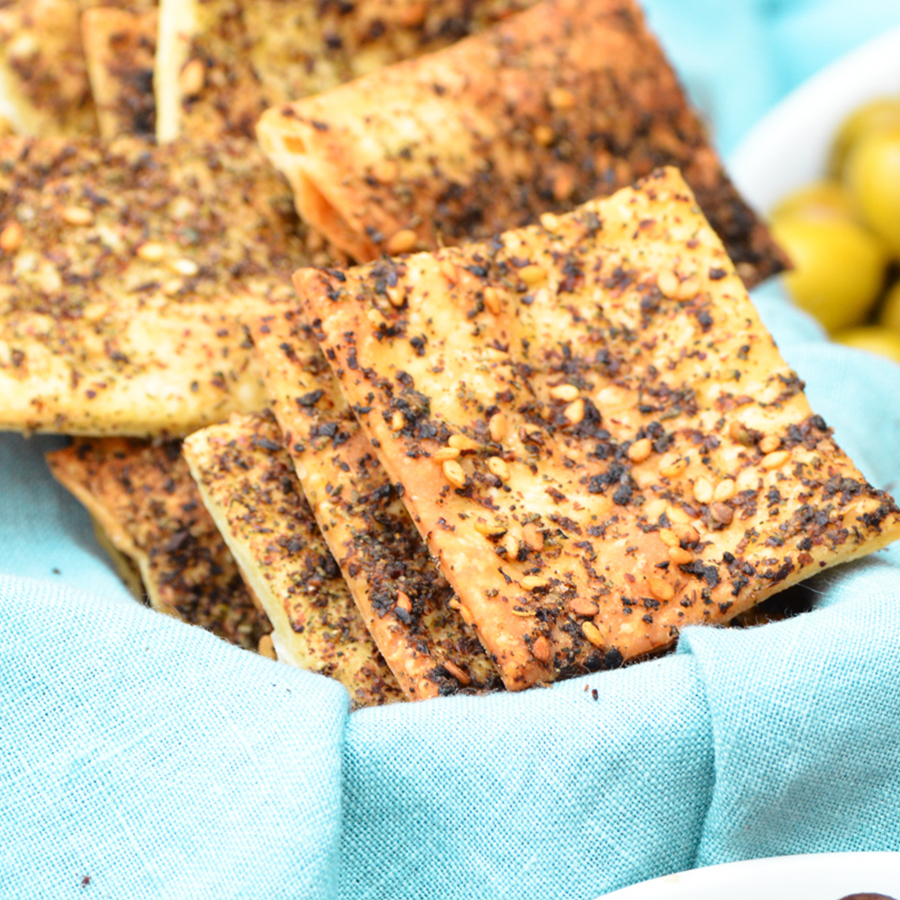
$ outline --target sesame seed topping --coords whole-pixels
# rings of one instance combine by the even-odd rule
[[[549,391],[550,398],[566,402],[570,402],[576,400],[580,394],[579,388],[572,384],[567,383],[552,387]]]
[[[585,407],[585,403],[583,399],[579,398],[564,408],[564,415],[566,419],[570,424],[575,425],[579,424],[584,419]]]
[[[442,464],[443,473],[448,482],[458,488],[464,488],[466,481],[466,475],[461,465],[455,460],[445,460]]]
[[[599,647],[603,645],[603,641],[602,636],[598,628],[592,622],[588,621],[582,624],[582,632],[585,638],[592,644]]]
[[[416,232],[411,229],[402,229],[394,234],[387,243],[386,250],[390,255],[394,255],[411,252],[416,247],[418,240]]]
[[[526,590],[531,591],[549,587],[549,582],[545,579],[538,576],[523,576],[520,580],[520,585]]]
[[[652,444],[649,438],[644,438],[636,441],[629,447],[627,454],[630,460],[635,463],[639,463],[648,459],[652,451]]]
[[[462,452],[478,450],[480,445],[476,441],[464,434],[457,433],[450,436],[448,440],[448,445],[452,448],[458,449]]]
[[[674,598],[675,594],[675,588],[669,583],[661,578],[651,577],[647,579],[648,587],[653,596],[664,601],[668,601]]]
[[[693,489],[693,495],[695,500],[700,503],[707,504],[713,499],[713,488],[710,482],[706,479],[701,477],[694,482]]]
[[[531,286],[537,285],[546,279],[547,273],[543,267],[536,264],[529,264],[518,270],[518,276],[526,285]]]
[[[775,435],[766,435],[760,440],[758,445],[760,450],[763,454],[771,453],[779,449],[781,445],[781,438]]]
[[[433,458],[438,461],[442,461],[455,459],[461,455],[460,449],[453,447],[443,447],[434,452]]]
[[[24,235],[21,225],[18,222],[14,221],[6,225],[0,232],[0,250],[6,253],[13,253],[18,249],[22,242]]]
[[[149,241],[139,246],[136,251],[138,257],[147,262],[160,262],[166,256],[166,249],[164,245],[158,242]]]
[[[205,65],[202,59],[198,58],[194,58],[187,62],[179,75],[178,82],[180,90],[184,98],[189,99],[196,97],[200,94],[205,84]]]
[[[551,658],[551,646],[548,640],[544,635],[539,635],[532,643],[532,652],[534,657],[539,661],[545,663],[549,662]]]
[[[62,214],[62,218],[67,224],[75,226],[86,226],[92,224],[94,220],[94,214],[90,209],[83,207],[71,206],[63,209]]]
[[[780,467],[787,461],[790,456],[790,451],[786,450],[780,450],[766,454],[761,461],[763,468],[770,471]]]
[[[510,471],[506,462],[501,457],[493,456],[488,459],[487,464],[489,471],[503,482],[507,482],[510,477]]]
[[[504,413],[498,412],[490,418],[488,426],[491,439],[495,442],[501,442],[508,432],[508,419]]]

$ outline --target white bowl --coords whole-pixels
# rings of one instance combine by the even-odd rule
[[[872,852],[868,853],[836,853],[789,856],[740,862],[693,870],[652,880],[605,895],[602,900],[737,900],[836,900],[854,893],[878,893],[900,899],[900,852]]]
[[[772,109],[748,134],[731,157],[729,172],[738,189],[752,206],[764,215],[786,194],[825,174],[827,158],[833,136],[844,117],[867,100],[886,95],[900,95],[900,28],[895,28],[850,52],[808,80]]]

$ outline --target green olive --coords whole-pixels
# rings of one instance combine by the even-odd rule
[[[889,358],[900,364],[900,333],[880,326],[861,326],[844,331],[834,335],[834,341],[862,350]]]
[[[852,219],[854,215],[853,203],[849,194],[841,183],[833,180],[819,180],[811,183],[792,192],[782,199],[772,211],[770,217],[773,221],[779,219],[800,215],[818,217],[836,215]]]
[[[816,318],[830,333],[861,323],[872,309],[883,283],[887,257],[879,242],[862,227],[840,217],[820,218],[794,216],[776,220],[772,226],[773,235],[790,257],[795,268],[784,276],[786,288],[796,303]]]
[[[896,331],[900,334],[900,281],[894,283],[887,293],[879,314],[878,319],[879,324]]]
[[[866,103],[856,109],[844,119],[832,143],[829,165],[829,173],[835,177],[840,177],[849,152],[858,139],[865,134],[883,127],[900,126],[900,97],[880,97]]]
[[[873,131],[861,136],[848,155],[845,168],[845,181],[859,216],[882,240],[895,257],[900,258],[900,126]]]

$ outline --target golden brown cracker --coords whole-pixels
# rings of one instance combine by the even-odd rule
[[[442,47],[531,4],[534,0],[362,0],[352,3],[303,0],[162,0],[160,42],[156,71],[156,91],[160,111],[158,137],[163,141],[185,134],[215,137],[223,133],[253,136],[257,118],[267,106],[294,100],[328,89],[390,63]]]
[[[111,142],[0,138],[0,231],[5,236],[0,257],[0,427],[13,430],[91,434],[180,435],[237,411],[250,411],[264,406],[264,395],[246,336],[235,316],[256,303],[292,299],[289,275],[300,261],[316,259],[298,225],[287,187],[250,142],[234,139],[214,143],[178,142],[161,148],[124,136]]]
[[[47,454],[51,473],[84,505],[113,549],[135,565],[151,607],[203,628],[246,649],[257,650],[260,640],[272,630],[266,615],[258,609],[245,588],[236,565],[203,503],[176,441],[158,444],[131,439],[79,439],[69,447]]]
[[[784,257],[729,181],[699,119],[687,103],[675,75],[632,0],[547,0],[490,30],[420,59],[400,63],[334,90],[267,111],[257,129],[262,148],[291,181],[300,214],[358,261],[457,243],[534,222],[542,211],[566,211],[596,196],[607,195],[662,165],[679,166],[749,285],[783,268]]]
[[[155,135],[155,102],[153,90],[153,75],[158,19],[158,10],[154,8],[143,12],[101,6],[85,11],[81,19],[83,46],[93,99],[96,109],[100,136],[107,139],[126,134],[151,137]]]
[[[677,171],[665,170],[611,197],[482,244],[380,262],[341,273],[307,270],[294,277],[312,326],[392,481],[403,486],[403,499],[511,689],[612,665],[671,644],[687,624],[726,622],[758,601],[830,565],[868,553],[900,536],[900,514],[891,498],[870,486],[809,408],[800,379],[785,365],[721,245]]]
[[[428,550],[339,389],[303,319],[296,311],[287,310],[270,313],[250,328],[254,343],[267,368],[266,387],[299,477],[328,545],[339,563],[364,620],[384,656],[408,695],[414,699],[499,687],[499,679],[473,628],[462,621],[454,593],[432,560]]]
[[[280,659],[339,680],[348,690],[355,706],[378,705],[403,699],[403,694],[371,638],[321,534],[282,444],[280,431],[271,416],[234,416],[227,422],[201,430],[186,439],[183,449],[206,505],[234,555],[247,582],[264,607],[274,627],[273,640]]]

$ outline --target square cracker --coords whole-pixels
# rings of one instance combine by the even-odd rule
[[[246,649],[256,650],[272,629],[264,612],[258,609],[243,583],[234,559],[200,500],[199,493],[181,453],[179,442],[152,443],[133,439],[78,439],[71,446],[48,454],[47,459],[52,475],[83,504],[95,521],[101,541],[136,567],[150,607],[198,626]]]
[[[268,395],[285,436],[285,443],[327,543],[339,564],[365,622],[379,648],[407,694],[413,699],[499,687],[499,679],[473,628],[462,620],[457,599],[433,560],[369,442],[344,399],[302,316],[294,310],[275,312],[250,325],[254,343],[267,371],[265,378]]]
[[[725,622],[773,593],[830,565],[868,553],[900,536],[900,514],[891,498],[869,485],[810,409],[800,379],[785,365],[721,245],[677,171],[665,170],[611,197],[483,244],[384,261],[344,272],[299,271],[294,279],[313,328],[392,481],[402,484],[404,501],[511,689],[616,664],[671,644],[685,624]]]
[[[153,74],[159,11],[155,8],[140,12],[104,6],[86,10],[80,19],[85,59],[101,137],[109,139],[123,134],[155,136],[155,102],[153,90]]]
[[[161,23],[155,77],[158,111],[158,138],[163,142],[184,134],[212,138],[224,133],[252,136],[258,117],[267,106],[295,100],[336,86],[385,65],[447,45],[535,2],[528,0],[357,0],[351,4],[314,0],[160,0]]]
[[[266,402],[247,339],[235,316],[258,302],[292,298],[290,274],[297,265],[314,259],[292,207],[289,190],[251,142],[237,139],[152,146],[138,138],[123,137],[111,142],[0,138],[0,226],[7,250],[0,252],[0,429],[103,435],[181,435],[237,411],[260,409]]]
[[[674,74],[633,0],[547,0],[487,31],[429,55],[382,69],[350,84],[266,112],[256,129],[263,149],[291,181],[300,215],[358,261],[481,238],[535,221],[545,211],[560,212],[629,184],[662,164],[679,166],[748,285],[784,268],[784,256],[729,181],[697,115],[690,108]]]
[[[271,416],[233,416],[229,421],[198,431],[184,441],[184,452],[208,509],[232,551],[245,579],[268,613],[274,627],[273,639],[280,659],[339,680],[349,691],[355,706],[377,705],[403,699],[403,693],[373,642],[315,522],[286,452],[282,448],[280,431]]]

